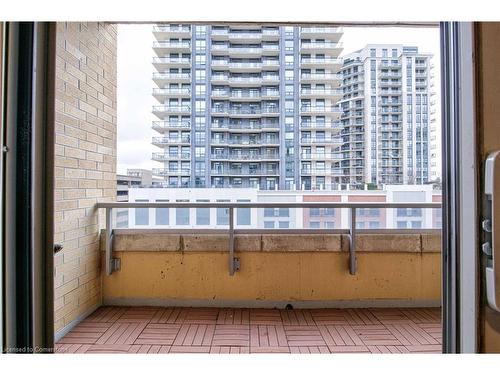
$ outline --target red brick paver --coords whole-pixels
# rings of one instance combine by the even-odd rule
[[[56,353],[204,353],[227,354],[264,353],[320,354],[338,353],[441,353],[441,335],[440,308],[400,308],[332,309],[298,309],[292,310],[260,309],[153,307],[107,307],[100,308],[73,329],[56,343]]]

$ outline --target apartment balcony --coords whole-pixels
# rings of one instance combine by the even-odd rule
[[[228,96],[228,99],[233,102],[244,102],[255,101],[257,102],[262,100],[262,95],[260,91],[231,91]]]
[[[166,121],[153,121],[152,125],[152,129],[162,134],[167,132],[170,130],[190,130],[191,128],[191,122],[189,121],[181,121],[170,120]]]
[[[165,72],[172,68],[191,68],[191,58],[182,58],[160,57],[154,57],[152,62],[154,67],[160,72]]]
[[[263,44],[262,47],[262,55],[265,56],[274,56],[279,54],[279,51],[280,49],[278,44]]]
[[[300,113],[306,115],[323,115],[327,116],[331,115],[337,117],[340,113],[341,115],[341,109],[337,106],[314,106],[302,105],[300,108]]]
[[[264,99],[269,99],[267,100],[274,99],[279,99],[280,93],[279,95],[279,90],[265,90],[261,92],[261,97]]]
[[[180,168],[176,169],[162,168],[153,168],[152,171],[153,175],[161,177],[170,176],[190,176],[191,174],[191,169],[189,168]]]
[[[343,65],[342,59],[338,58],[331,57],[319,58],[306,58],[302,57],[300,61],[300,68],[326,68],[335,70],[339,70]]]
[[[190,137],[153,137],[152,140],[152,144],[159,147],[166,147],[173,144],[178,145],[190,145]]]
[[[265,70],[278,70],[280,66],[280,63],[278,59],[263,59],[262,62],[262,69]]]
[[[220,153],[216,154],[212,153],[210,158],[213,160],[226,161],[241,161],[245,162],[245,161],[249,162],[272,161],[276,161],[280,159],[278,151],[274,153],[261,153],[257,154],[249,153]]]
[[[191,74],[189,73],[154,73],[153,76],[153,80],[157,85],[158,87],[162,88],[166,86],[167,84],[172,83],[190,83],[191,78]]]
[[[152,156],[152,160],[160,162],[172,161],[179,160],[190,160],[191,158],[191,154],[189,153],[177,153],[173,154],[165,153],[153,153]]]
[[[230,42],[237,43],[243,43],[256,44],[261,43],[262,39],[262,35],[260,31],[258,32],[241,32],[233,31],[231,30],[228,34],[228,38]]]
[[[367,203],[291,203],[290,213],[306,227],[266,230],[256,223],[270,207],[273,212],[286,208],[286,203],[278,203],[222,204],[217,205],[230,211],[235,227],[226,219],[223,225],[216,224],[215,204],[191,203],[122,203],[98,203],[98,214],[112,218],[116,210],[128,209],[132,227],[125,229],[115,228],[112,219],[101,232],[101,263],[105,266],[100,276],[103,306],[80,323],[56,343],[56,352],[189,353],[365,353],[394,352],[398,353],[441,352],[440,300],[441,296],[441,238],[439,229],[386,229],[386,216],[371,218],[380,224],[380,229],[349,229],[344,220],[352,215],[342,210],[358,209],[357,222],[364,221],[360,210]],[[326,216],[335,218],[336,227],[327,230],[305,229],[310,220],[325,220]],[[198,229],[196,224],[198,208],[208,209],[211,228]],[[241,225],[239,209],[246,207],[250,214],[250,225]],[[155,219],[170,215],[168,223],[154,229]],[[132,226],[138,216],[152,220],[145,224]],[[181,210],[187,225],[177,225],[176,217]],[[440,208],[438,204],[419,203],[420,207]],[[329,205],[334,216],[326,213],[324,205]],[[382,202],[377,208],[382,212],[385,208]],[[193,304],[201,307],[180,307]]]
[[[165,120],[171,115],[189,115],[191,112],[191,107],[189,106],[183,106],[181,105],[177,106],[161,105],[159,106],[153,106],[153,114],[157,116],[159,118],[163,120]]]
[[[230,147],[254,147],[271,146],[275,147],[279,145],[279,138],[263,139],[229,139],[226,138],[222,139],[211,139],[211,145],[227,145]]]
[[[262,85],[263,81],[262,77],[228,77],[227,84],[232,87],[259,87]],[[279,80],[278,82],[275,83],[279,83]]]
[[[190,98],[191,94],[191,90],[188,88],[154,88],[153,91],[153,96],[161,103],[163,103],[166,99],[171,98]]]
[[[300,81],[301,83],[310,84],[314,83],[334,85],[338,84],[339,80],[339,76],[338,74],[330,73],[302,73],[300,76]]]
[[[191,42],[171,41],[159,41],[153,43],[153,49],[158,56],[165,56],[171,53],[191,53]]]
[[[322,38],[326,38],[330,40],[337,41],[342,37],[343,33],[343,27],[301,27],[300,32],[301,37],[306,38],[311,38],[313,39],[318,38],[318,39]]]
[[[301,50],[301,53],[325,53],[332,54],[338,56],[342,51],[343,47],[342,43],[338,42],[302,42],[300,46]]]
[[[268,117],[273,116],[279,116],[279,108],[239,108],[241,109],[235,108],[220,108],[214,107],[212,109],[212,113],[218,116],[228,116],[232,118],[252,118],[264,116]]]
[[[269,170],[265,169],[251,169],[253,170],[232,169],[228,168],[226,169],[211,169],[211,176],[240,176],[244,177],[261,176],[279,176],[279,169],[273,169]]]
[[[182,25],[178,26],[168,25],[154,25],[153,28],[153,33],[157,41],[165,41],[171,38],[189,38],[191,35],[191,29],[189,25]]]
[[[300,138],[300,143],[303,144],[309,144],[328,145],[337,144],[341,141],[339,138],[335,137],[304,137]]]
[[[338,155],[331,153],[315,153],[305,152],[307,153],[302,152],[301,154],[300,152],[300,159],[305,161],[310,160],[330,161],[335,160],[339,160],[339,159]]]
[[[214,131],[220,130],[226,132],[233,132],[238,133],[247,132],[252,133],[260,131],[279,131],[279,122],[273,123],[266,122],[262,123],[252,123],[232,124],[225,122],[222,123],[212,123],[211,128]]]
[[[279,75],[275,74],[276,75],[262,75],[262,84],[264,85],[275,84],[279,84],[280,80]]]
[[[401,105],[404,103],[401,101],[388,101],[381,100],[377,103],[381,106],[390,106],[397,105]]]
[[[225,54],[232,58],[260,58],[263,54],[263,47],[238,47],[230,46],[232,47],[227,46],[226,49],[221,49],[220,52]],[[213,46],[212,49],[213,51]]]
[[[260,62],[243,62],[239,63],[235,62],[232,62],[226,65],[230,72],[245,73],[250,73],[261,72],[262,70],[263,64]]]
[[[314,129],[331,131],[336,130],[340,131],[341,127],[342,127],[339,122],[335,121],[320,122],[316,121],[302,121],[300,124],[300,128],[303,129]]]
[[[379,87],[400,87],[402,84],[402,82],[398,80],[399,81],[395,81],[389,80],[385,81],[381,79],[380,81],[379,79]]]
[[[279,38],[280,33],[279,29],[262,29],[262,36],[263,40],[278,40]]]
[[[301,89],[300,92],[300,96],[303,98],[327,98],[332,100],[336,102],[337,101],[342,98],[343,94],[342,90],[340,89],[335,89],[332,88],[328,89]]]

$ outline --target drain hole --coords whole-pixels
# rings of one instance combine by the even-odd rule
[[[286,310],[293,310],[293,305],[291,304],[287,304],[285,307]]]

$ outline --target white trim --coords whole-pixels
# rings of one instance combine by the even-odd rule
[[[295,308],[307,309],[316,308],[408,308],[441,307],[441,300],[421,300],[399,299],[336,300],[320,301],[290,301],[236,300],[177,299],[165,298],[122,298],[104,298],[103,303],[104,306],[151,306],[174,307],[207,307],[230,308],[275,308],[284,309],[289,303]]]
[[[56,343],[68,333],[81,322],[84,320],[94,312],[100,307],[102,306],[100,303],[95,305],[90,309],[86,312],[80,315],[74,319],[67,325],[58,331],[54,334],[54,342]]]
[[[469,22],[461,22],[459,30],[459,52],[460,56],[459,67],[460,80],[459,85],[460,104],[459,123],[459,151],[460,168],[459,172],[460,210],[460,221],[459,225],[460,243],[459,249],[460,267],[459,305],[460,353],[475,353],[477,349],[477,300],[478,296],[477,289],[477,251],[478,247],[477,236],[477,219],[478,215],[477,208],[477,162],[476,158],[477,150],[475,123],[474,59],[474,43],[473,24]]]

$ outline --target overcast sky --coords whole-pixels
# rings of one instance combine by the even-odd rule
[[[160,163],[151,160],[151,155],[156,147],[151,145],[151,139],[153,135],[151,124],[153,117],[151,110],[156,101],[151,95],[153,86],[152,75],[153,71],[152,60],[154,53],[152,49],[153,38],[152,31],[152,25],[129,25],[119,24],[118,29],[118,145],[117,153],[118,157],[117,173],[125,174],[127,168],[141,168],[150,169],[154,167],[161,167]],[[377,28],[351,27],[345,27],[342,39],[344,50],[341,56],[362,48],[367,44],[401,44],[419,47],[419,51],[434,54],[435,95],[436,103],[440,103],[439,38],[439,28],[393,28],[381,27]],[[440,109],[437,105],[436,119],[438,125],[440,118]]]

